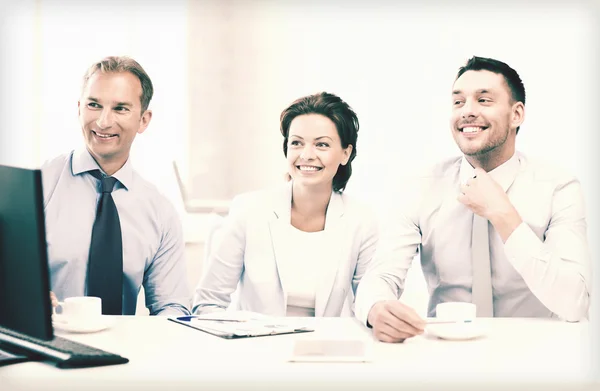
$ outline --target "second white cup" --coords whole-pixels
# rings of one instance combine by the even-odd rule
[[[476,316],[476,305],[471,303],[463,302],[447,302],[445,303],[441,303],[436,306],[436,319],[447,321],[456,321],[475,320]]]
[[[96,319],[102,315],[102,309],[101,298],[97,297],[88,296],[84,297],[72,297],[66,298],[63,302],[59,302],[57,308],[62,308],[60,315],[66,318],[74,320],[92,320]]]

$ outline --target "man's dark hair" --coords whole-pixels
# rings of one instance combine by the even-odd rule
[[[477,71],[486,70],[503,76],[508,86],[511,93],[512,102],[522,102],[525,106],[526,97],[524,85],[519,75],[515,70],[505,63],[494,59],[474,56],[468,60],[465,66],[460,67],[455,81],[466,72],[469,71]],[[518,133],[520,127],[517,127],[516,132]]]

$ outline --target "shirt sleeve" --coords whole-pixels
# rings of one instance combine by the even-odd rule
[[[582,190],[579,181],[571,177],[566,183],[559,185],[555,190],[552,202],[552,214],[543,238],[538,237],[534,231],[524,222],[519,225],[506,241],[504,249],[508,259],[522,277],[534,295],[551,311],[567,321],[578,321],[586,317],[589,310],[591,277],[591,262],[587,237],[587,228]]]
[[[377,245],[379,237],[379,228],[377,220],[373,212],[370,211],[365,214],[365,218],[361,225],[362,230],[360,247],[355,271],[353,276],[352,285],[353,293],[356,294],[356,291],[362,278],[365,274],[373,258]]]
[[[231,204],[229,213],[218,233],[218,240],[213,240],[211,252],[208,256],[203,275],[195,291],[192,308],[193,313],[198,314],[225,311],[231,302],[231,296],[236,289],[243,271],[244,263],[245,237],[245,209],[241,204],[240,197],[236,197]]]
[[[171,207],[164,226],[160,246],[153,260],[145,272],[143,282],[147,307],[151,315],[161,315],[174,316],[189,315],[190,295],[187,279],[187,269],[185,261],[185,243],[183,237],[181,222],[174,208]]]
[[[380,301],[389,300],[397,300],[403,292],[405,280],[413,259],[417,253],[421,238],[418,218],[420,187],[414,185],[419,182],[412,182],[414,187],[403,189],[404,196],[395,195],[389,200],[381,203],[382,208],[379,212],[381,222],[379,240],[371,263],[365,275],[358,286],[355,307],[356,316],[363,324],[367,325],[368,315],[373,305]]]

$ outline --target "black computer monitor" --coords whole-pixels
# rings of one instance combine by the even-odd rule
[[[15,332],[43,340],[51,340],[53,336],[51,305],[49,295],[50,287],[47,252],[41,171],[0,165],[0,326]]]

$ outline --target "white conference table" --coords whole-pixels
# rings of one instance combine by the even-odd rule
[[[590,383],[594,375],[590,326],[588,322],[570,323],[546,319],[477,319],[486,329],[485,337],[467,341],[446,341],[423,335],[398,344],[388,344],[375,341],[369,331],[353,318],[313,318],[305,320],[317,330],[311,333],[231,340],[222,339],[169,321],[163,317],[125,317],[119,317],[110,329],[90,334],[56,333],[62,336],[125,356],[131,360],[128,364],[93,368],[61,370],[48,363],[30,362],[0,367],[0,391],[33,390],[194,390],[233,390],[238,389],[277,390],[376,390],[451,389],[470,390],[507,389],[514,385],[518,390],[598,389]],[[368,363],[288,363],[294,340],[303,338],[361,339],[373,344],[373,361]]]

